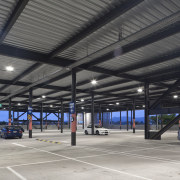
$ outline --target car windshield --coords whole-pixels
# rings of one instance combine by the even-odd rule
[[[95,125],[95,128],[102,128],[102,126],[100,125]]]

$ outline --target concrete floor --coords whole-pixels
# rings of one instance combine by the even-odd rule
[[[40,133],[37,129],[33,134],[33,138],[29,140],[27,132],[25,132],[23,139],[0,139],[0,180],[41,180],[52,180],[56,179],[69,180],[71,179],[86,180],[92,179],[97,180],[134,180],[138,179],[151,180],[149,179],[158,180],[180,180],[180,141],[177,140],[177,132],[168,132],[163,136],[161,141],[144,140],[143,131],[137,131],[136,135],[131,132],[113,130],[110,135],[106,136],[85,135],[81,132],[77,132],[77,146],[73,147],[70,146],[70,132],[66,131],[62,134],[55,130]],[[50,142],[39,141],[42,139],[51,141],[60,142],[60,144],[54,144]]]

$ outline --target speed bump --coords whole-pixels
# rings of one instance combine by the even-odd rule
[[[54,144],[62,144],[59,142],[52,141],[41,139],[36,139],[36,140],[44,142],[46,142]]]

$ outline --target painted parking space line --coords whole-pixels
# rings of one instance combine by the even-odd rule
[[[10,167],[7,167],[7,169],[20,179],[23,180],[28,180],[20,174]]]
[[[21,144],[15,143],[11,143],[14,145],[21,147],[28,147],[26,146]]]
[[[85,164],[92,166],[97,167],[101,169],[104,169],[109,171],[118,173],[133,177],[140,179],[147,180],[152,180],[152,179],[141,176],[135,174],[129,173],[122,171],[110,168],[103,166],[102,166],[95,164],[84,161],[74,158],[73,158],[66,156],[54,153],[53,153],[49,151],[44,150],[32,147],[29,146],[28,148],[34,149],[38,151],[45,152],[49,154],[55,155],[61,157],[65,158],[65,159],[74,161]]]

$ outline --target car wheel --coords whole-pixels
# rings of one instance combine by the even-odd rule
[[[98,129],[96,132],[96,135],[100,135]]]
[[[88,135],[88,131],[86,130],[85,129],[85,134]]]
[[[23,137],[21,136],[18,138],[21,139]]]

